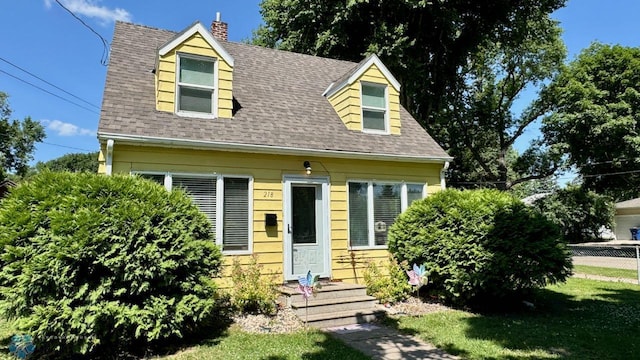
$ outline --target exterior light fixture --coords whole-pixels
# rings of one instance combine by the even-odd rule
[[[306,171],[306,174],[309,175],[311,174],[312,170],[311,165],[310,167],[310,162],[308,161],[304,161],[303,165]]]

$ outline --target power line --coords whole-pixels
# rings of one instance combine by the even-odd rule
[[[69,9],[58,0],[55,0],[58,5],[60,6],[70,14],[98,37],[102,41],[103,45],[103,52],[101,60],[101,64],[105,66],[108,65],[110,47],[109,43],[106,39],[90,26],[86,23],[72,11]]]
[[[23,82],[44,92],[62,100],[77,106],[81,108],[96,114],[98,115],[100,114],[99,112],[84,106],[68,99],[58,95],[52,92],[32,83],[17,76],[11,74],[5,71],[0,69],[0,73],[4,73],[4,74],[22,82]]]
[[[53,87],[56,89],[61,91],[71,96],[76,99],[81,101],[97,109],[100,109],[100,107],[71,93],[52,83],[44,79],[13,63],[1,57],[0,56],[0,60],[20,70]]]
[[[41,143],[48,145],[50,145],[65,148],[76,150],[92,152],[98,151],[96,150],[92,150],[81,148],[69,146],[52,143],[42,141]]]

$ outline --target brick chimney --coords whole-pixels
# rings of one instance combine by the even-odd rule
[[[212,34],[217,40],[228,41],[228,24],[219,20],[221,19],[220,12],[216,12],[216,20],[212,22],[211,27],[211,32]]]

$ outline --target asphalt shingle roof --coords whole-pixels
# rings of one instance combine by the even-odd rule
[[[175,32],[120,22],[116,22],[98,132],[100,138],[105,139],[112,135],[124,135],[208,142],[350,152],[370,154],[448,159],[448,155],[426,132],[405,109],[401,108],[402,135],[380,135],[348,130],[322,93],[332,83],[357,67],[356,63],[323,58],[232,42],[220,42],[234,59],[233,95],[241,107],[232,118],[203,119],[179,116],[155,110],[154,70],[158,49],[176,36]]]

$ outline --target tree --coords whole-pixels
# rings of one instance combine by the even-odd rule
[[[575,166],[585,188],[609,195],[617,201],[624,200],[640,196],[640,48],[607,45],[595,43],[580,53],[578,57],[568,65],[546,90],[544,95],[554,104],[552,113],[544,119],[542,130],[548,142],[552,144],[568,154],[569,163]]]
[[[426,126],[442,120],[450,103],[449,98],[455,95],[461,82],[460,67],[466,64],[469,55],[488,42],[498,42],[508,46],[520,43],[522,32],[517,30],[527,27],[530,22],[545,18],[548,14],[564,5],[565,0],[508,0],[486,1],[462,0],[448,1],[381,0],[264,0],[260,3],[264,24],[256,30],[252,42],[258,45],[352,61],[361,61],[367,54],[376,53],[390,69],[402,84],[401,102],[413,116]]]
[[[40,142],[45,138],[45,134],[44,129],[40,123],[27,116],[23,121],[15,120],[10,120],[12,111],[8,102],[8,96],[5,92],[0,92],[0,181],[4,180],[10,171],[15,171],[19,176],[23,176],[29,168],[28,163],[32,158],[32,154],[35,149],[35,143]]]
[[[38,162],[35,167],[39,173],[45,169],[52,171],[88,172],[97,173],[98,169],[98,152],[92,152],[90,153],[74,153],[66,154],[60,157],[44,162]]]
[[[547,196],[541,198],[533,202],[532,206],[540,211],[550,220],[560,227],[567,242],[576,243],[601,240],[602,232],[603,229],[612,229],[615,211],[614,206],[609,197],[603,195],[599,195],[592,191],[586,190],[578,186],[568,186],[567,188],[558,190]]]
[[[562,154],[544,145],[540,139],[535,139],[521,155],[514,150],[514,144],[534,122],[539,121],[552,105],[540,99],[535,100],[519,114],[513,113],[514,104],[525,89],[530,90],[540,88],[560,70],[566,53],[565,47],[560,37],[561,30],[556,22],[547,17],[532,22],[525,28],[517,30],[524,32],[519,36],[521,43],[509,45],[487,42],[475,53],[471,55],[468,63],[463,69],[464,84],[460,86],[460,97],[450,99],[449,121],[440,125],[443,129],[440,133],[448,148],[449,152],[455,159],[449,173],[449,183],[455,187],[495,187],[506,191],[519,183],[551,177],[562,165]]]

